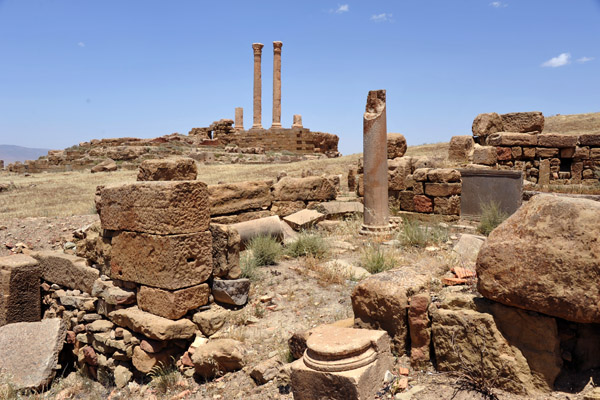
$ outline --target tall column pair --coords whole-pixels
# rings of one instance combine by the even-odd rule
[[[276,40],[273,44],[274,57],[273,66],[273,109],[272,128],[281,128],[281,60],[282,42]],[[254,82],[253,115],[253,129],[262,129],[261,119],[262,109],[262,88],[261,65],[261,60],[263,44],[259,43],[253,43],[252,47],[254,51]]]

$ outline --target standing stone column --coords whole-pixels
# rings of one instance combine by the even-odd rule
[[[260,43],[253,43],[252,47],[254,51],[254,82],[253,105],[253,129],[262,129],[261,120],[262,107],[261,106],[261,91],[262,87],[261,70],[261,59],[262,49],[264,45]]]
[[[303,126],[302,120],[302,116],[299,114],[294,114],[293,117],[293,121],[292,128],[302,128]]]
[[[386,116],[386,90],[369,91],[365,112],[363,118],[364,200],[364,221],[360,233],[367,235],[384,235],[390,232],[388,199],[387,133]]]
[[[273,64],[273,102],[272,113],[273,117],[272,122],[272,128],[281,128],[281,60],[282,42],[278,41],[274,41],[273,44],[274,57]]]
[[[243,108],[241,107],[236,107],[235,110],[235,118],[234,127],[236,132],[242,131],[244,130],[243,123]]]

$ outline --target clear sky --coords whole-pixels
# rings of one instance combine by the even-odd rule
[[[600,112],[600,0],[435,0],[343,1],[227,0],[211,1],[95,0],[0,0],[0,143],[33,147],[62,148],[95,138],[131,136],[148,138],[177,132],[186,134],[193,127],[207,126],[214,120],[234,117],[234,107],[244,107],[246,129],[252,124],[253,42],[263,42],[263,126],[271,125],[272,87],[272,41],[282,41],[282,125],[290,127],[293,114],[302,114],[305,128],[339,134],[342,154],[362,152],[362,119],[368,90],[387,89],[388,131],[404,133],[409,145],[447,141],[454,135],[469,134],[473,117],[482,112],[542,111],[545,115]]]

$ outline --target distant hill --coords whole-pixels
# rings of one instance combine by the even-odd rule
[[[545,117],[545,120],[543,133],[558,133],[574,135],[578,135],[588,133],[600,134],[600,112],[592,113],[568,115],[558,115]]]
[[[42,156],[47,155],[49,149],[35,148],[31,148],[12,145],[0,145],[0,160],[4,160],[5,166],[10,163],[17,161],[23,162],[27,160],[35,160]]]

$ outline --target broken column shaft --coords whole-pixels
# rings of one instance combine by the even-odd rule
[[[273,97],[272,120],[272,128],[281,128],[281,60],[282,42],[278,41],[274,41],[273,44],[274,57],[273,64]]]
[[[388,198],[387,134],[386,115],[386,90],[369,91],[367,100],[366,109],[363,119],[363,146],[364,168],[364,220],[361,230],[361,234],[372,235],[386,234],[390,232]]]
[[[239,132],[244,130],[243,123],[243,108],[241,107],[236,107],[235,110],[235,121],[234,125],[235,131]]]
[[[253,124],[252,128],[258,129],[262,129],[261,120],[262,107],[261,104],[261,91],[262,87],[261,70],[261,59],[262,49],[264,45],[260,43],[253,43],[252,47],[254,51],[254,82],[253,105]]]

